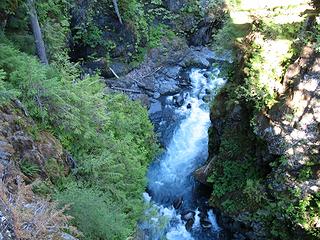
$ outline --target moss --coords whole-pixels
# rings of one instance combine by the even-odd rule
[[[44,168],[47,175],[49,179],[50,179],[52,183],[56,183],[58,180],[66,175],[64,166],[55,159],[53,158],[49,159],[45,162],[45,164]]]
[[[316,179],[319,168],[309,163],[304,166],[297,173],[287,173],[288,159],[284,156],[262,156],[267,151],[266,144],[256,136],[259,116],[268,112],[278,99],[277,87],[281,82],[288,64],[294,60],[302,45],[301,36],[307,36],[303,29],[305,16],[299,14],[296,6],[282,6],[265,10],[270,12],[268,16],[260,16],[259,9],[253,7],[257,1],[245,6],[242,1],[229,5],[232,15],[215,39],[230,39],[228,48],[234,48],[235,53],[240,54],[241,58],[236,59],[233,71],[226,70],[230,80],[219,93],[212,106],[211,119],[223,122],[222,136],[218,136],[214,131],[209,132],[209,147],[215,150],[209,149],[210,154],[216,155],[212,173],[209,179],[213,189],[210,204],[221,209],[225,213],[235,217],[239,220],[240,213],[246,212],[250,218],[240,220],[249,225],[252,221],[260,223],[268,239],[317,239],[319,235],[315,223],[319,217],[319,194],[311,193],[303,194],[298,184],[294,190],[290,191],[288,186],[290,182],[296,180],[304,184],[306,180]],[[237,127],[237,122],[230,117],[232,112],[237,104],[247,111],[247,117],[241,117],[241,128]],[[295,23],[291,23],[288,19],[296,13]],[[239,32],[231,31],[237,25],[242,26]],[[216,43],[217,47],[225,47],[222,41]],[[288,178],[288,174],[293,178]]]

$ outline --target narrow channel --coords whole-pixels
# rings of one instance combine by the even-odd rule
[[[225,79],[219,77],[219,68],[214,68],[209,70],[197,69],[191,69],[189,75],[191,82],[191,88],[185,91],[185,100],[183,105],[172,112],[172,118],[177,119],[169,129],[174,129],[171,138],[166,146],[164,151],[154,162],[150,167],[148,174],[148,193],[144,193],[144,198],[148,207],[145,213],[145,217],[140,226],[144,233],[144,239],[149,240],[160,240],[164,239],[173,240],[195,240],[218,239],[220,229],[216,222],[215,216],[212,211],[206,207],[206,201],[199,197],[197,192],[198,188],[198,184],[193,177],[193,172],[206,161],[208,154],[208,129],[210,125],[210,102],[206,97],[209,93],[212,98],[217,90],[225,84]],[[165,108],[174,108],[172,102],[174,97],[170,96],[165,101]]]

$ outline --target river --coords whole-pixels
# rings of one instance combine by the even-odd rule
[[[145,219],[141,222],[140,227],[143,231],[145,240],[195,240],[218,239],[220,228],[217,224],[213,211],[208,208],[206,204],[206,198],[202,198],[198,192],[198,184],[193,177],[193,172],[206,161],[208,154],[208,129],[210,125],[210,109],[208,101],[204,101],[209,92],[212,98],[218,89],[225,84],[225,80],[219,77],[219,68],[214,68],[209,71],[200,69],[192,69],[189,74],[191,82],[191,88],[185,91],[185,100],[183,105],[172,112],[172,117],[178,121],[172,121],[173,126],[169,128],[174,130],[170,139],[167,143],[164,151],[154,162],[150,167],[148,174],[148,193],[144,193],[144,198],[148,208],[145,212]],[[172,102],[174,97],[168,96],[165,101],[165,108],[174,108]]]

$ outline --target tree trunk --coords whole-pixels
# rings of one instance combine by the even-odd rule
[[[118,4],[117,0],[113,0],[113,3],[116,14],[121,24],[123,24],[119,10],[118,5]]]
[[[44,42],[42,36],[41,30],[38,19],[34,2],[34,0],[28,0],[28,4],[30,19],[36,47],[38,57],[42,63],[47,65],[48,63],[47,55],[46,54]]]

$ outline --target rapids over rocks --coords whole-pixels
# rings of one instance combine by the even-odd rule
[[[144,239],[151,240],[159,240],[163,239],[174,240],[195,240],[218,239],[220,229],[216,221],[214,213],[206,207],[206,199],[198,196],[197,189],[197,184],[193,177],[193,173],[195,169],[205,162],[208,156],[208,129],[210,125],[209,110],[209,104],[206,96],[210,93],[212,98],[220,87],[225,83],[225,79],[219,77],[219,68],[214,68],[210,70],[192,69],[190,72],[191,88],[185,92],[185,100],[183,105],[173,111],[171,117],[175,119],[170,127],[172,131],[170,140],[165,145],[165,150],[154,162],[150,167],[148,174],[148,193],[144,193],[144,198],[148,207],[145,213],[145,218],[140,225],[140,227],[144,234]],[[173,108],[174,97],[170,96],[165,99],[164,108]]]

